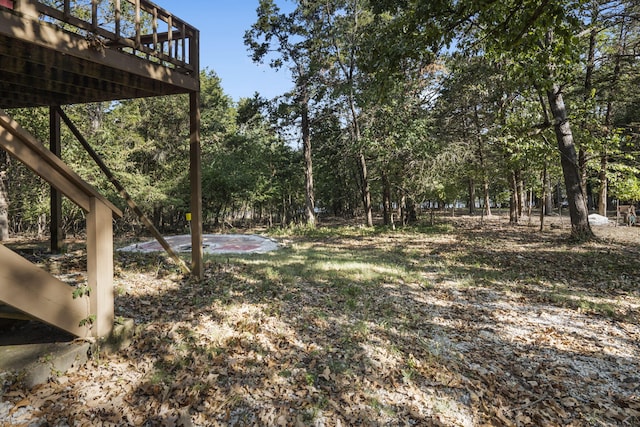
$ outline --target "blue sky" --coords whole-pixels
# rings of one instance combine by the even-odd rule
[[[287,69],[275,71],[266,64],[254,64],[243,41],[244,34],[256,20],[256,10],[259,0],[151,0],[159,6],[198,29],[200,33],[200,53],[201,69],[208,68],[216,72],[221,79],[224,92],[236,101],[241,97],[251,97],[256,91],[266,98],[272,98],[283,93],[292,87]],[[279,0],[278,4],[284,7],[292,4],[287,1]]]

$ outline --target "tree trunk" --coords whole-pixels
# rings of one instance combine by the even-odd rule
[[[164,232],[165,231],[163,214],[163,206],[159,205],[155,205],[153,208],[153,223],[156,228],[157,229],[162,232]]]
[[[517,186],[517,205],[518,209],[517,211],[518,219],[522,218],[523,212],[525,212],[525,207],[526,199],[524,182],[521,176],[521,171],[516,169],[515,175]]]
[[[391,188],[387,172],[383,169],[381,175],[383,190],[383,207],[384,225],[387,226],[392,225],[391,216]]]
[[[475,212],[475,201],[476,197],[475,192],[475,183],[473,178],[469,177],[468,183],[469,189],[469,214],[474,216]]]
[[[373,226],[373,220],[372,211],[371,196],[369,180],[366,161],[363,151],[359,152],[359,159],[360,169],[362,184],[362,193],[363,203],[365,211],[366,217],[366,224],[369,228]]]
[[[366,224],[369,228],[373,226],[373,220],[371,198],[370,186],[367,165],[365,155],[361,148],[359,148],[358,163],[359,163],[360,179],[362,183],[361,192],[362,190],[362,198],[366,219]],[[352,123],[351,123],[353,135],[354,143],[359,146],[360,140],[360,132],[356,107],[353,95],[349,96],[349,102],[352,119]]]
[[[405,209],[405,215],[406,217],[404,221],[403,221],[405,225],[415,223],[417,220],[417,214],[414,201],[411,197],[405,197],[406,208]]]
[[[489,217],[492,216],[491,209],[490,201],[489,186],[488,178],[485,176],[483,178],[483,186],[484,208],[484,212],[485,216]]]
[[[312,154],[310,132],[310,126],[308,106],[309,99],[308,98],[307,89],[303,87],[301,98],[302,117],[301,117],[303,145],[305,172],[305,212],[306,222],[309,227],[315,227],[316,220],[315,216],[314,195],[313,170],[312,163]]]
[[[599,179],[600,183],[599,194],[598,211],[600,215],[605,216],[607,215],[607,188],[608,184],[607,173],[607,155],[603,153],[601,156],[601,167],[599,173]]]
[[[544,182],[543,184],[544,188],[543,192],[545,195],[543,199],[544,207],[544,214],[547,216],[551,215],[553,210],[553,191],[550,177],[546,163],[545,162],[544,175]]]
[[[582,146],[578,152],[578,168],[580,176],[580,187],[583,192],[583,195],[588,208],[587,182],[587,158],[588,156],[586,151]]]
[[[489,189],[489,183],[488,176],[485,165],[484,152],[484,142],[482,136],[482,129],[479,120],[478,108],[476,105],[474,108],[474,120],[476,128],[477,134],[477,153],[480,169],[482,175],[485,216],[491,216],[490,202]]]
[[[546,163],[545,161],[544,171],[542,177],[542,192],[540,202],[540,226],[539,230],[542,232],[544,228],[544,220],[545,214],[549,214],[546,211],[547,206],[546,202],[547,198],[547,190],[548,172]]]
[[[554,120],[554,127],[561,158],[561,162],[569,207],[569,211],[572,229],[571,234],[573,238],[580,240],[587,240],[594,237],[588,219],[588,212],[584,192],[581,185],[581,178],[574,141],[561,90],[557,84],[553,84],[552,88],[547,90],[547,95],[553,116]]]
[[[518,191],[517,177],[515,171],[511,171],[509,180],[511,193],[510,200],[510,224],[518,224]]]
[[[400,219],[403,226],[407,225],[406,222],[406,194],[405,196],[404,190],[402,193],[400,202],[398,206],[398,215]]]
[[[601,216],[606,216],[607,208],[608,186],[607,170],[608,168],[608,157],[605,149],[601,154],[601,165],[599,175],[600,184],[599,195],[598,211]],[[612,89],[614,92],[618,84],[619,79],[621,72],[621,58],[625,48],[625,37],[626,29],[623,22],[618,39],[617,54],[615,59],[615,63],[612,81]],[[605,116],[605,129],[608,137],[611,133],[611,118],[613,110],[613,103],[611,99],[607,102],[607,106]]]

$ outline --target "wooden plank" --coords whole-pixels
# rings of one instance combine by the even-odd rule
[[[4,319],[25,320],[34,320],[33,317],[25,313],[10,306],[0,303],[0,318]]]
[[[0,10],[0,35],[25,41],[41,47],[55,50],[60,54],[67,55],[99,64],[103,66],[116,68],[122,71],[143,77],[162,81],[168,84],[179,87],[186,92],[192,90],[196,90],[198,86],[198,75],[187,75],[150,61],[111,49],[97,49],[91,46],[90,42],[83,37],[65,32],[48,23],[22,18],[9,12]]]
[[[80,321],[89,315],[89,302],[87,297],[72,299],[73,288],[67,284],[57,279],[42,269],[32,264],[4,246],[0,244],[0,301],[44,322],[52,325],[80,337],[88,336],[89,330],[85,327],[79,326]]]
[[[37,87],[37,96],[48,92],[50,100],[54,100],[64,105],[63,100],[68,99],[72,100],[76,99],[89,100],[94,103],[96,100],[125,99],[133,95],[140,97],[154,96],[158,92],[150,91],[140,91],[139,89],[102,80],[86,77],[80,81],[74,77],[67,80],[63,77],[59,79],[50,69],[48,77],[46,72],[38,73],[33,71],[26,73],[12,70],[22,70],[33,69],[32,63],[20,63],[21,61],[13,59],[14,64],[6,64],[6,60],[1,62],[8,67],[3,69],[5,82],[10,80],[10,84],[2,83],[3,89],[12,90],[19,93],[23,91],[29,94]],[[16,68],[7,68],[11,65],[16,65]]]
[[[48,162],[34,151],[29,149],[13,134],[0,122],[0,147],[7,151],[11,155],[26,165],[27,167],[40,176],[61,192],[86,212],[90,209],[89,198],[87,194],[74,185],[63,175],[58,171],[52,168]]]
[[[3,68],[3,76],[0,82],[1,105],[6,107],[20,105],[30,102],[34,105],[68,104],[82,102],[154,96],[161,94],[173,94],[184,93],[183,90],[152,79],[145,79],[113,69],[107,69],[98,65],[71,58],[64,61],[53,52],[38,48],[32,50],[28,58],[15,57],[20,54],[9,54],[6,47],[0,41],[0,50],[7,55],[0,55],[0,62]],[[19,52],[28,51],[27,45],[15,49]]]
[[[17,82],[24,86],[32,88],[44,88],[51,91],[56,91],[63,94],[77,92],[81,89],[95,91],[98,97],[126,97],[138,93],[144,96],[154,96],[164,92],[181,93],[178,88],[173,88],[157,80],[144,79],[139,76],[124,72],[114,68],[106,68],[102,65],[87,62],[77,58],[71,58],[58,55],[53,51],[42,48],[29,49],[29,45],[10,38],[6,43],[0,43],[0,54],[2,58],[3,81]]]

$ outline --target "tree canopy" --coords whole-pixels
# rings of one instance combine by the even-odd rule
[[[510,220],[517,223],[531,203],[548,212],[567,203],[574,238],[591,238],[587,214],[595,210],[604,215],[614,202],[633,203],[640,201],[638,172],[637,45],[640,36],[635,2],[624,1],[528,0],[524,2],[341,0],[295,2],[290,12],[282,13],[277,0],[260,0],[254,24],[244,34],[249,55],[256,62],[264,61],[291,77],[292,90],[272,100],[260,96],[233,101],[225,92],[214,69],[201,72],[204,226],[221,226],[238,221],[284,225],[301,221],[313,226],[317,215],[330,214],[361,218],[369,226],[377,213],[387,225],[414,221],[423,210],[463,205],[472,214],[490,215],[498,208],[510,208]],[[188,100],[184,95],[64,107],[135,199],[161,229],[185,228],[184,214],[188,209]],[[48,217],[47,189],[5,155],[0,160],[9,202],[10,223],[12,230],[44,230]],[[125,209],[114,190],[67,131],[63,132],[63,159]],[[12,114],[43,141],[48,140],[46,110],[12,110]],[[82,224],[82,212],[65,204],[64,227],[73,232]],[[130,213],[121,226],[133,221]]]

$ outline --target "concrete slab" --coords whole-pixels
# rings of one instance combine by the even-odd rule
[[[114,326],[114,330],[111,336],[99,342],[78,339],[55,328],[36,321],[15,321],[11,324],[7,321],[1,321],[0,326],[1,330],[0,337],[0,379],[9,377],[17,379],[29,388],[47,382],[51,377],[62,374],[73,367],[84,365],[94,354],[114,352],[129,345],[134,333],[134,323],[132,319],[125,319]]]
[[[267,237],[256,235],[234,234],[205,234],[203,237],[203,253],[208,254],[245,253],[263,253],[279,249],[279,244],[274,240]],[[191,235],[176,235],[174,236],[166,236],[165,239],[170,246],[178,253],[191,253]],[[118,251],[141,252],[160,252],[164,250],[160,244],[154,240],[148,240],[150,241],[141,242],[117,249]]]

